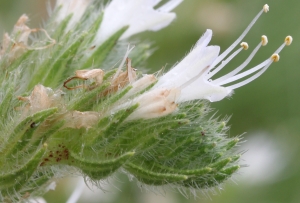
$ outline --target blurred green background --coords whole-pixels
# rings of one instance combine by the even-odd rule
[[[250,49],[243,52],[227,66],[224,72],[234,68],[243,62],[260,40],[261,35],[267,35],[269,39],[269,44],[261,49],[248,67],[258,64],[267,58],[280,46],[287,35],[292,35],[294,39],[293,44],[282,51],[279,62],[273,64],[266,73],[253,82],[241,88],[237,89],[232,97],[211,105],[218,111],[217,115],[222,117],[227,115],[232,116],[229,123],[232,126],[228,136],[235,136],[248,132],[244,136],[245,143],[241,144],[239,151],[245,151],[242,162],[243,167],[239,173],[218,188],[208,191],[200,191],[197,198],[191,197],[187,199],[178,192],[171,191],[167,188],[153,191],[149,188],[139,188],[135,182],[129,182],[127,177],[118,175],[103,186],[104,192],[93,187],[93,193],[87,188],[81,198],[80,202],[91,202],[112,203],[117,202],[127,203],[143,202],[147,203],[162,202],[179,203],[183,202],[202,203],[245,203],[249,202],[264,203],[300,203],[300,91],[299,42],[300,28],[299,24],[300,16],[300,0],[294,0],[238,0],[186,0],[175,10],[178,18],[168,27],[156,33],[149,32],[136,36],[140,39],[153,41],[157,50],[149,59],[146,66],[150,72],[158,70],[165,65],[168,69],[187,54],[193,45],[204,32],[208,28],[213,30],[214,35],[210,45],[219,45],[223,51],[237,38],[252,19],[266,3],[270,5],[270,12],[263,15],[251,30],[244,40],[249,43]],[[46,6],[47,0],[0,0],[0,31],[1,35],[6,31],[11,31],[15,22],[21,14],[26,13],[31,19],[30,23],[31,27],[40,27],[47,18]],[[50,191],[45,197],[48,203],[56,203],[65,202],[79,180],[72,178],[58,183],[56,191]]]

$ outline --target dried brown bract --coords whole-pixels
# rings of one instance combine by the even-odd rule
[[[57,42],[49,36],[46,30],[42,29],[33,29],[29,28],[26,24],[27,23],[29,19],[27,15],[23,14],[18,20],[14,26],[14,28],[12,34],[10,35],[7,33],[4,34],[2,44],[0,51],[0,60],[6,53],[9,60],[10,61],[12,61],[20,56],[25,52],[28,50],[39,50],[47,48],[55,44]],[[45,45],[37,47],[33,47],[29,45],[29,37],[32,32],[43,32],[48,40]]]
[[[72,87],[67,86],[68,83],[75,79],[79,79],[84,80],[93,79],[95,83],[94,87],[95,86],[101,85],[103,81],[104,71],[100,69],[94,69],[90,70],[77,70],[75,73],[76,76],[72,77],[68,79],[64,82],[63,86],[69,90],[71,90],[79,88],[85,88],[85,86],[84,85],[80,85]],[[93,88],[91,87],[90,87],[88,88]]]
[[[136,79],[137,77],[136,72],[136,68],[135,70],[132,66],[131,68],[131,59],[127,58],[126,62],[127,70],[124,72],[121,71],[116,73],[116,74],[112,80],[111,85],[111,87],[107,90],[106,94],[110,92],[115,92],[127,85],[129,82],[130,84],[133,83]]]
[[[23,110],[26,115],[29,113],[33,113],[46,109],[57,106],[61,106],[62,100],[62,96],[64,93],[60,90],[54,92],[52,89],[39,84],[40,85],[36,85],[30,95],[31,96],[25,97],[18,97],[18,99],[24,101],[28,102],[28,103]]]
[[[99,119],[100,116],[99,113],[90,111],[84,112],[76,111],[74,111],[66,113],[63,118],[66,122],[65,127],[73,128],[78,129],[83,127],[86,128],[90,128],[95,124],[96,124]]]

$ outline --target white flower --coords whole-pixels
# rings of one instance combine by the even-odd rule
[[[60,5],[61,7],[57,15],[56,20],[59,22],[63,21],[65,18],[71,14],[73,14],[68,24],[67,29],[68,30],[69,30],[77,23],[78,23],[81,18],[85,12],[87,8],[91,3],[94,0],[57,0],[56,2],[56,6],[54,7],[58,8]]]
[[[112,0],[109,5],[105,8],[103,20],[97,34],[95,40],[96,44],[100,44],[106,40],[116,32],[125,26],[130,26],[123,35],[122,35],[120,39],[124,39],[129,37],[133,35],[147,30],[156,31],[161,29],[165,27],[171,23],[175,19],[176,15],[175,13],[170,13],[170,11],[183,1],[181,0],[170,0],[169,2],[157,9],[152,8],[160,2],[160,0]]]
[[[279,60],[279,53],[286,45],[290,45],[292,41],[292,36],[286,37],[284,42],[275,52],[271,57],[258,65],[244,72],[240,73],[250,62],[261,46],[265,46],[268,41],[267,37],[263,35],[260,42],[245,61],[234,70],[223,76],[213,80],[211,78],[224,67],[232,59],[240,52],[248,49],[248,44],[244,42],[240,43],[244,37],[262,13],[268,11],[268,7],[266,4],[261,12],[254,18],[250,24],[238,39],[226,50],[219,56],[220,46],[208,46],[212,36],[212,30],[207,30],[189,54],[179,63],[163,76],[159,78],[156,84],[149,91],[142,94],[136,98],[128,101],[128,95],[124,97],[126,101],[121,106],[113,108],[112,112],[120,109],[127,108],[133,104],[138,103],[139,107],[126,120],[141,119],[146,119],[164,116],[173,112],[177,109],[178,103],[194,100],[206,99],[212,102],[219,101],[233,93],[233,90],[249,83],[261,75],[274,62]],[[151,84],[149,78],[145,77],[132,84],[134,86],[142,81]],[[131,49],[128,48],[123,60],[119,68],[123,67],[124,61],[128,56]],[[229,56],[229,54],[239,43],[241,47]],[[129,96],[133,95],[138,92],[135,86]],[[248,76],[248,78],[234,84],[234,82]],[[224,86],[230,83],[230,86]]]
[[[260,64],[248,70],[241,73],[242,69],[246,67],[261,46],[267,45],[267,40],[266,36],[262,36],[262,40],[245,61],[238,67],[229,73],[219,78],[212,80],[211,78],[218,72],[233,58],[242,50],[248,48],[248,44],[243,42],[241,45],[242,47],[233,53],[224,60],[224,59],[241,41],[262,13],[268,11],[268,7],[266,4],[263,9],[254,19],[238,39],[226,50],[219,56],[219,46],[208,46],[212,36],[212,31],[208,29],[196,44],[192,51],[179,63],[167,73],[160,78],[158,82],[154,87],[154,89],[161,88],[177,88],[181,89],[181,93],[177,101],[177,102],[181,102],[199,99],[206,99],[212,102],[221,100],[226,97],[231,95],[234,89],[238,88],[252,81],[261,75],[270,66],[272,62],[279,60],[279,53],[285,45],[290,45],[292,39],[290,36],[286,37],[284,44],[279,47],[271,57]],[[227,86],[223,86],[250,75],[253,74],[252,76],[240,82]]]

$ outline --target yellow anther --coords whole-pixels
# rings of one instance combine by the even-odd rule
[[[268,40],[267,36],[263,35],[262,35],[261,39],[262,45],[263,46],[267,45],[268,41]]]
[[[274,54],[271,56],[271,60],[274,62],[280,61],[279,60],[280,58],[278,54]]]
[[[243,42],[239,45],[245,50],[247,50],[249,48],[248,43],[244,42]]]
[[[263,10],[266,14],[269,10],[269,8],[268,4],[266,4],[263,6]]]
[[[45,142],[43,145],[44,148],[47,148],[48,146],[47,142],[46,144]]]
[[[292,43],[293,39],[291,36],[287,36],[285,39],[285,44],[288,46]]]

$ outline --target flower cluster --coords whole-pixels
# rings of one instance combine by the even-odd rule
[[[5,74],[0,75],[1,86],[0,93],[0,201],[7,202],[29,201],[28,199],[44,193],[53,181],[74,171],[79,172],[87,179],[96,182],[106,178],[121,168],[145,185],[168,185],[190,191],[215,187],[233,175],[240,167],[238,162],[240,155],[233,150],[240,138],[227,138],[227,120],[220,120],[206,116],[209,112],[208,102],[215,102],[232,95],[233,90],[247,84],[261,75],[274,62],[279,60],[279,54],[283,47],[292,43],[292,37],[286,37],[284,42],[269,59],[243,72],[261,46],[265,46],[268,40],[266,36],[262,36],[261,41],[244,62],[234,70],[218,78],[213,77],[232,59],[241,51],[248,48],[248,44],[241,41],[263,12],[267,12],[269,8],[266,4],[242,34],[229,48],[219,55],[220,47],[208,45],[212,36],[212,30],[207,30],[188,55],[165,74],[144,74],[132,67],[133,63],[144,60],[148,56],[147,52],[150,46],[140,43],[135,48],[129,46],[124,54],[124,45],[129,41],[131,36],[144,31],[157,31],[169,25],[177,16],[171,12],[183,0],[170,0],[159,7],[160,0],[113,0],[104,6],[93,0],[57,0],[54,10],[45,28],[30,29],[26,24],[28,18],[25,14],[18,20],[11,35],[5,33],[0,53],[0,68]],[[40,36],[31,41],[29,36],[34,32],[43,32]],[[122,59],[117,68],[109,66],[111,59],[116,63]],[[239,43],[242,47],[230,54]]]

